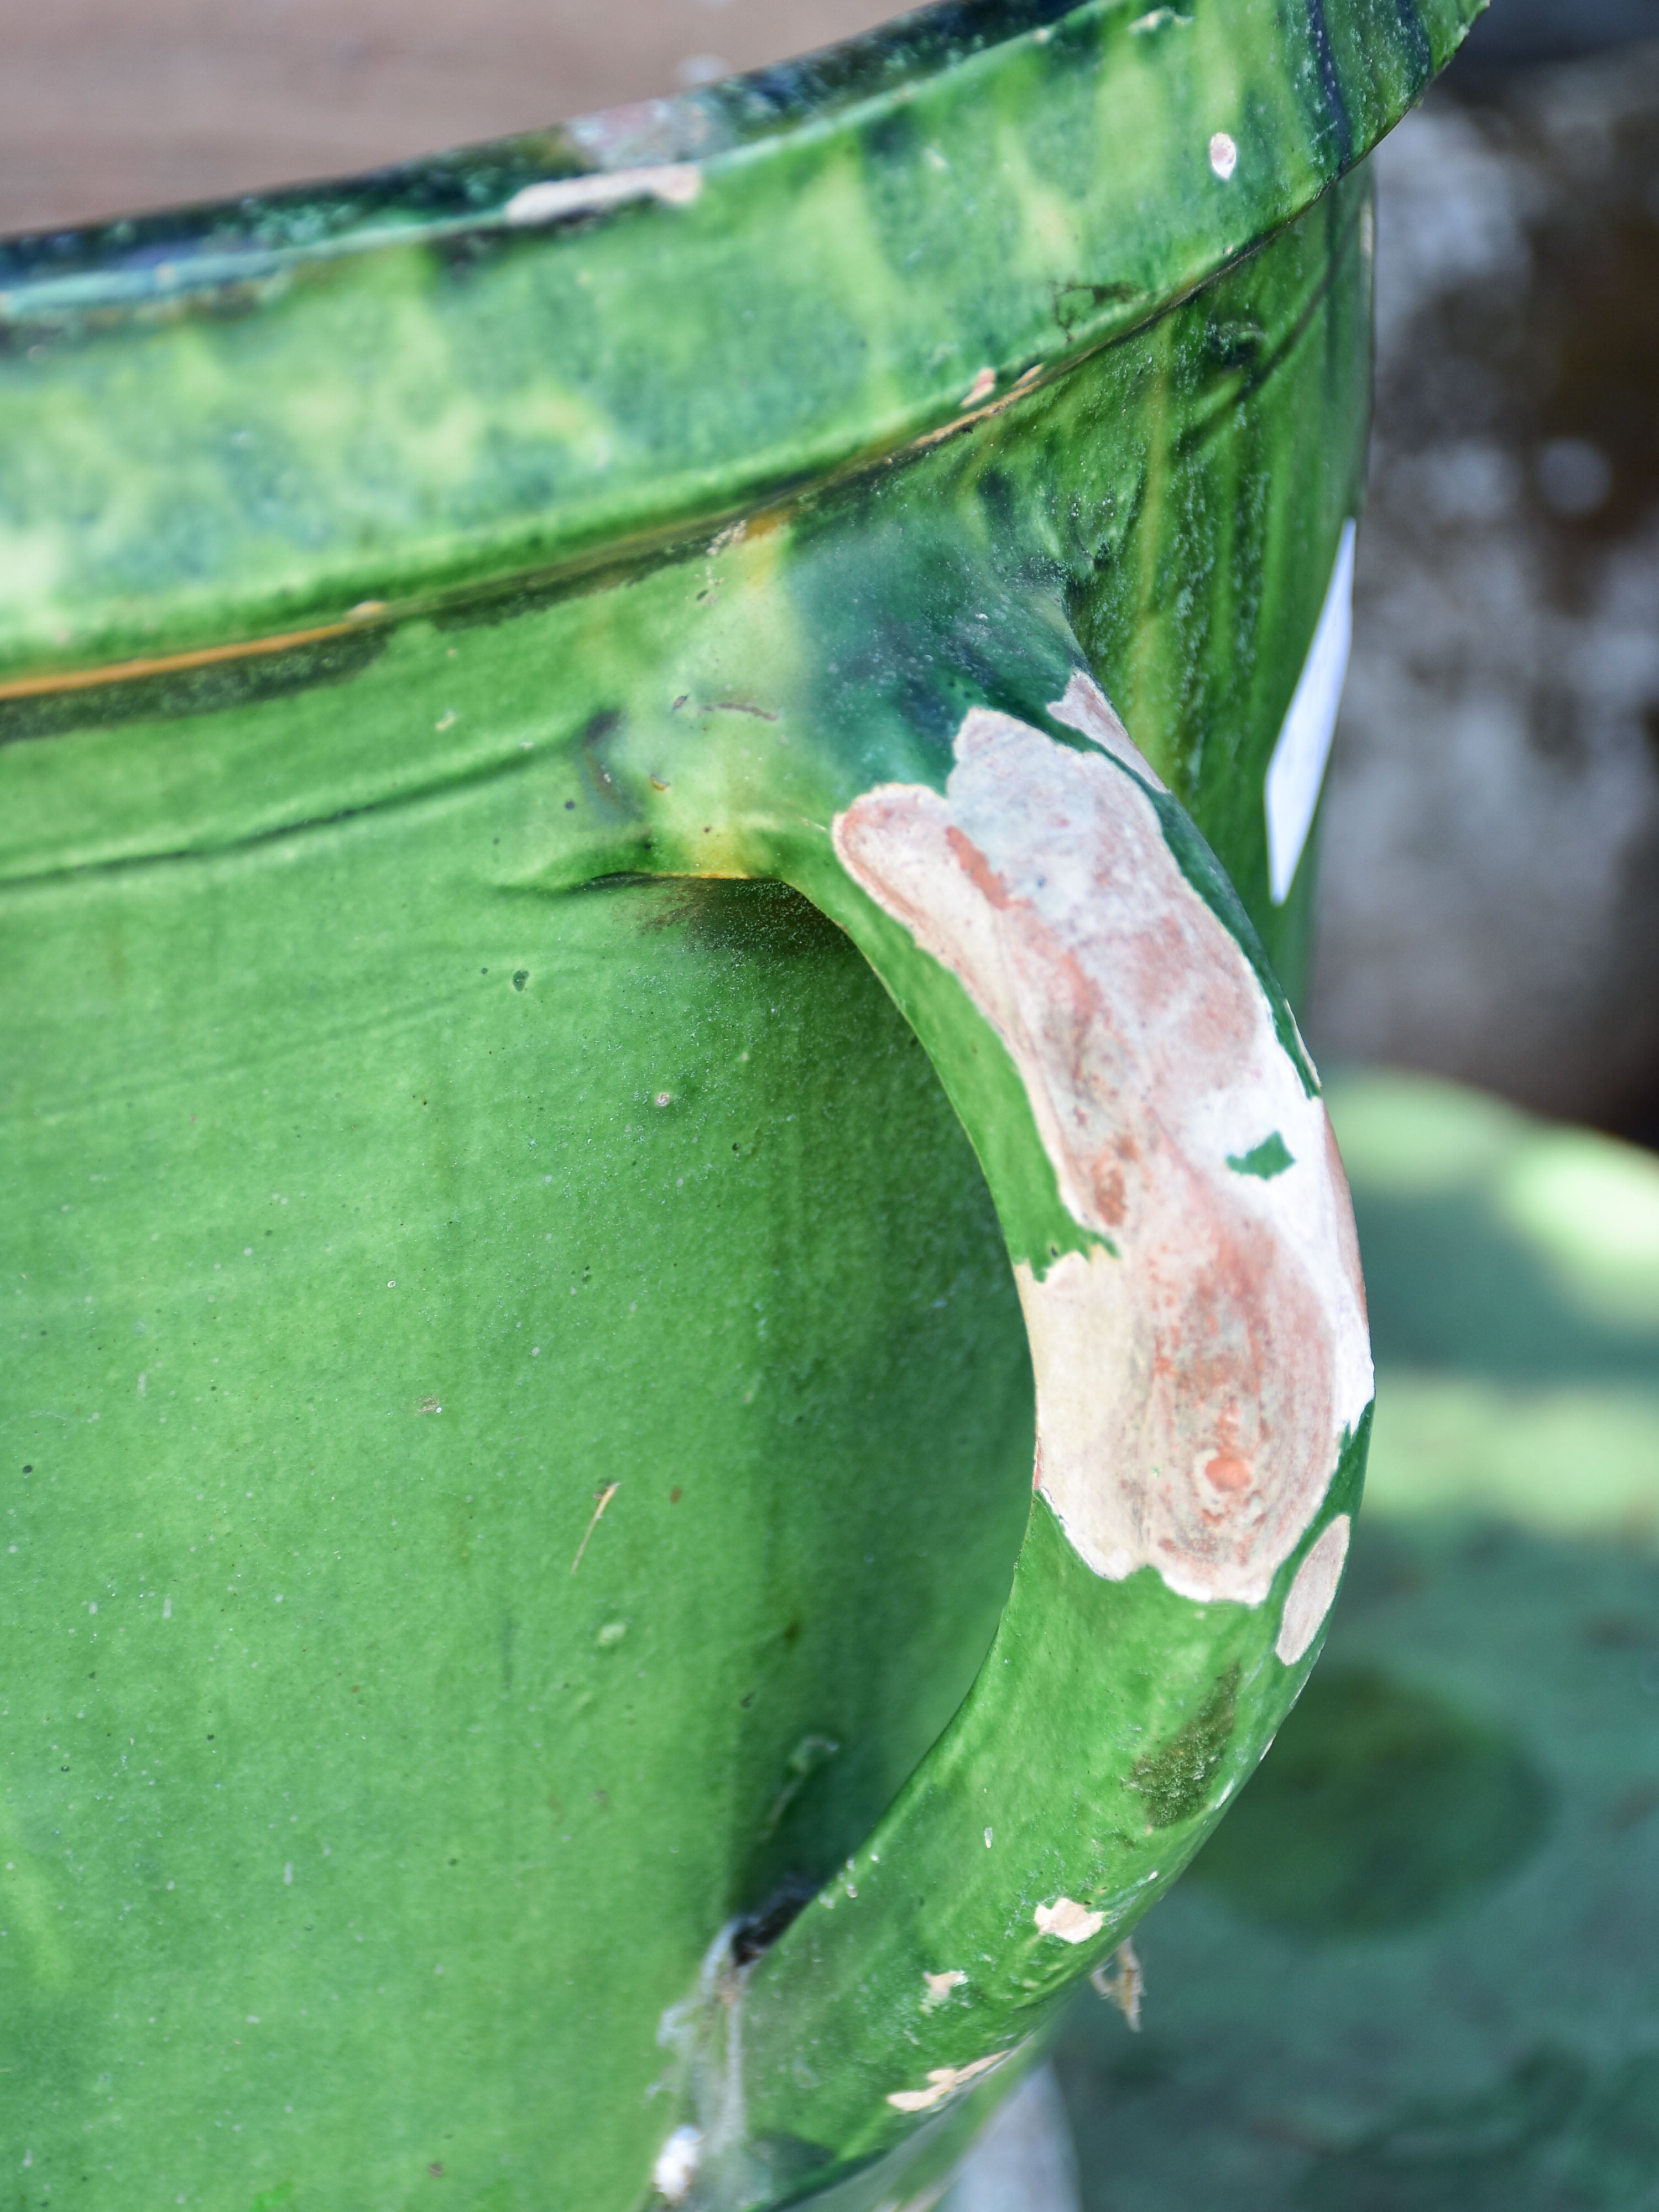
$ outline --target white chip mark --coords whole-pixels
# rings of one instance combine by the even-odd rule
[[[995,390],[997,377],[995,368],[987,365],[978,371],[969,390],[963,396],[959,404],[963,408],[973,407],[986,400]]]
[[[932,2111],[960,2088],[1000,2063],[1009,2054],[1006,2051],[996,2052],[958,2068],[948,2067],[928,2069],[928,2087],[919,2090],[889,2093],[884,2101],[902,2112],[913,2113]]]
[[[1165,27],[1190,27],[1194,20],[1193,15],[1178,14],[1172,7],[1165,5],[1158,7],[1132,21],[1128,27],[1131,35],[1144,35]]]
[[[866,792],[834,823],[836,854],[864,890],[959,980],[1018,1067],[1064,1206],[1101,1244],[1016,1271],[1038,1382],[1037,1483],[1084,1561],[1114,1581],[1150,1565],[1179,1595],[1261,1604],[1319,1509],[1343,1446],[1371,1397],[1371,1370],[1351,1206],[1325,1114],[1279,1037],[1272,1004],[1242,947],[1185,875],[1164,834],[1151,775],[1103,696],[1081,675],[1048,711],[1094,737],[1103,753],[1079,752],[1003,714],[976,708],[963,720],[945,792],[896,784]],[[1267,1177],[1232,1167],[1276,1133],[1288,1164]]]
[[[1286,1599],[1274,1648],[1277,1657],[1285,1665],[1294,1665],[1305,1655],[1323,1622],[1334,1598],[1347,1554],[1351,1531],[1350,1517],[1345,1514],[1336,1516],[1316,1540],[1299,1566]]]
[[[1312,825],[1334,735],[1349,656],[1352,631],[1352,603],[1356,529],[1352,519],[1346,521],[1314,637],[1269,763],[1265,787],[1270,890],[1274,903],[1283,903],[1288,896]]]
[[[684,2124],[672,2131],[652,2167],[653,2186],[671,2205],[680,2205],[689,2195],[701,2161],[704,2137],[699,2128]]]
[[[983,1832],[985,1847],[989,1850],[993,1847],[994,1838],[994,1829],[988,1826]]]
[[[520,189],[502,209],[502,220],[514,226],[535,226],[650,197],[671,206],[686,206],[697,198],[703,185],[701,169],[694,162],[640,167],[539,181]]]
[[[283,1880],[284,1886],[292,1886],[294,1873],[293,1863],[290,1862],[284,1864],[283,1873]]]
[[[1103,1911],[1091,1911],[1076,1900],[1062,1895],[1051,1905],[1038,1905],[1032,1917],[1040,1933],[1053,1936],[1073,1946],[1092,1939],[1104,1925],[1105,1916]]]
[[[924,2009],[931,2011],[946,2001],[952,1990],[966,1984],[969,1978],[964,1970],[951,1969],[937,1973],[924,1971],[923,1977],[927,1988],[927,1994],[922,2002]]]
[[[170,1620],[172,1616],[172,1603],[170,1596],[164,1597],[161,1616],[164,1620]]]
[[[1212,136],[1207,149],[1209,164],[1214,174],[1223,182],[1230,180],[1237,168],[1238,155],[1237,144],[1233,138],[1224,131],[1218,131]]]

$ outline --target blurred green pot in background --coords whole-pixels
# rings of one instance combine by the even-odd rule
[[[1305,951],[1309,832],[1340,671],[1368,397],[1370,205],[1361,161],[1462,34],[1466,0],[1220,0],[1195,8],[945,7],[811,62],[355,184],[0,247],[0,869],[5,944],[4,1682],[0,1686],[0,2102],[19,2207],[396,2208],[442,2200],[480,2212],[924,2200],[1054,2014],[1193,1854],[1287,1712],[1316,1650],[1358,1497],[1371,1375],[1346,1193],[1288,1003]]]

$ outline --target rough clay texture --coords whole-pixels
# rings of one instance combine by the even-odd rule
[[[837,854],[862,888],[957,975],[1018,1066],[1065,1206],[1110,1245],[1061,1256],[1040,1280],[1029,1263],[1017,1266],[1038,1390],[1037,1481],[1082,1559],[1111,1580],[1151,1564],[1179,1595],[1259,1604],[1318,1510],[1342,1445],[1371,1396],[1371,1366],[1351,1206],[1326,1116],[1277,1039],[1270,1006],[1240,946],[1181,872],[1149,793],[1155,782],[1102,693],[1079,677],[1050,711],[1103,747],[1085,754],[1006,714],[975,708],[962,721],[945,793],[904,784],[863,794],[834,824]],[[1255,1172],[1237,1166],[1266,1146]]]

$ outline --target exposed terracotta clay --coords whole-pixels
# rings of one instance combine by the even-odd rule
[[[1054,720],[1087,736],[1160,793],[1168,790],[1129,737],[1125,726],[1098,686],[1081,672],[1073,674],[1061,699],[1048,708]]]
[[[1100,1245],[1016,1270],[1032,1348],[1039,1407],[1036,1480],[1085,1561],[1112,1580],[1150,1564],[1182,1595],[1260,1604],[1310,1522],[1371,1393],[1371,1367],[1351,1207],[1324,1110],[1279,1041],[1267,995],[1242,948],[1181,871],[1150,793],[1158,783],[1099,689],[1079,675],[1049,711],[1103,748],[1081,752],[1006,714],[975,708],[962,721],[946,791],[893,784],[866,793],[835,821],[836,850],[855,880],[961,981],[1018,1067],[1063,1205]]]
[[[1069,1944],[1083,1943],[1098,1933],[1104,1924],[1105,1914],[1101,1911],[1091,1911],[1074,1899],[1062,1895],[1051,1905],[1040,1905],[1034,1910],[1034,1923],[1041,1933],[1054,1936]]]
[[[1322,1626],[1335,1595],[1347,1553],[1351,1530],[1349,1516],[1338,1514],[1317,1538],[1297,1570],[1287,1595],[1274,1648],[1278,1658],[1286,1665],[1294,1665],[1304,1656]]]
[[[933,2110],[958,2089],[1000,2063],[1010,2054],[1000,2051],[963,2065],[929,2069],[927,2087],[919,2090],[889,2093],[886,2102],[901,2112],[916,2113]]]

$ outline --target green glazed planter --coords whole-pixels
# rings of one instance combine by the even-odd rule
[[[1056,2014],[1193,1855],[1287,1712],[1317,1649],[1362,1478],[1371,1372],[1346,1194],[1290,1007],[1307,939],[1307,832],[1334,691],[1368,404],[1370,149],[1456,44],[1472,0],[1199,0],[1189,9],[999,3],[929,10],[827,58],[358,183],[0,246],[0,911],[4,923],[4,1678],[0,1683],[0,2136],[9,2206],[492,2212],[924,2203]]]

